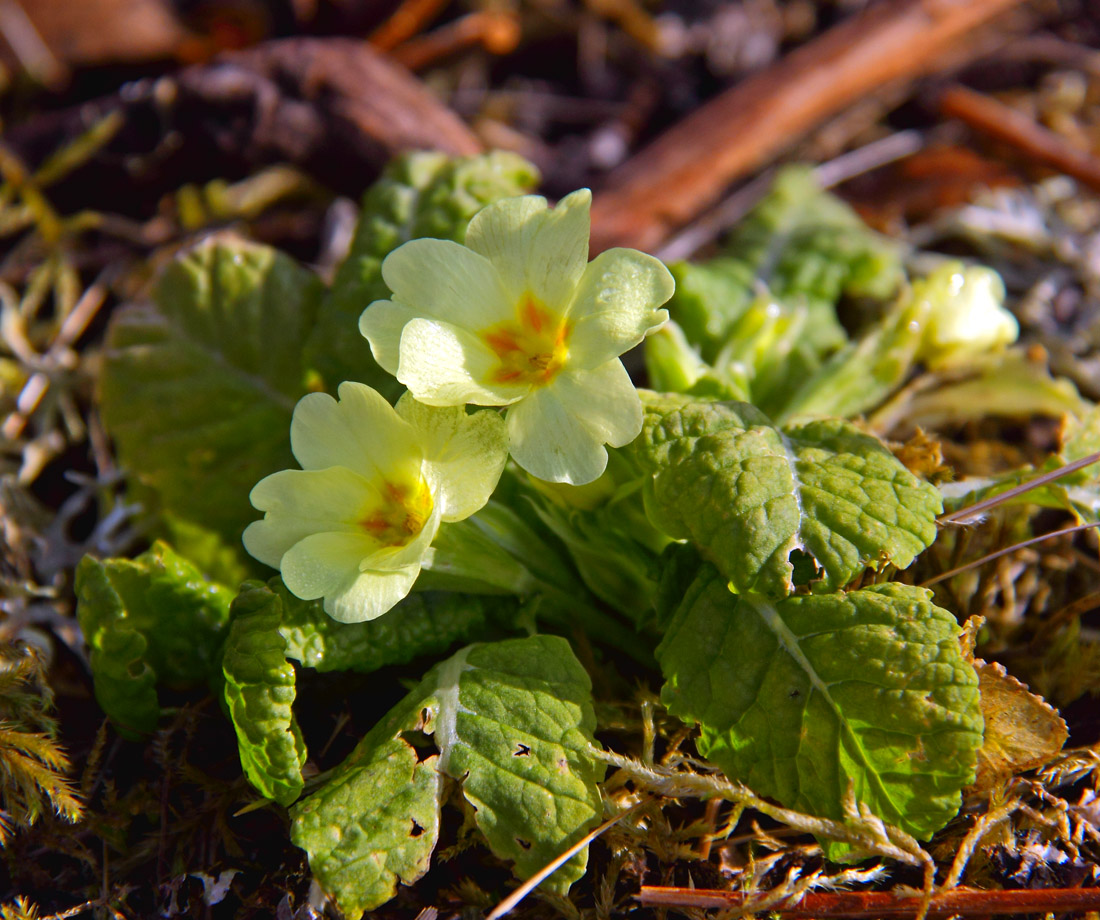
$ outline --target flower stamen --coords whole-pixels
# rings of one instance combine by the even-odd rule
[[[500,383],[515,383],[539,386],[548,384],[566,364],[568,353],[567,343],[571,326],[566,320],[558,318],[528,294],[523,299],[517,309],[517,320],[500,323],[483,332],[482,337],[499,359],[499,365],[493,373],[493,381]]]
[[[432,512],[434,502],[425,480],[421,479],[418,483],[411,487],[386,481],[383,489],[384,503],[359,522],[365,532],[386,546],[399,547],[407,545],[420,533]]]

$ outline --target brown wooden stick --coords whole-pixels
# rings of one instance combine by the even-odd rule
[[[719,198],[730,183],[759,166],[815,125],[888,82],[919,75],[935,64],[938,56],[962,37],[997,14],[1019,4],[1022,0],[890,0],[850,19],[701,106],[609,176],[608,183],[593,200],[593,253],[619,244],[653,251],[672,231],[695,217]]]
[[[422,31],[442,10],[448,0],[404,0],[389,18],[370,35],[369,41],[375,48],[385,51],[393,48]]]
[[[421,70],[468,47],[480,44],[490,53],[496,55],[508,54],[516,48],[521,36],[520,23],[512,13],[481,10],[470,13],[429,33],[415,37],[393,48],[390,53],[393,58],[411,71]]]
[[[975,130],[1013,146],[1032,159],[1063,172],[1096,190],[1100,190],[1100,159],[1086,151],[1071,146],[1063,137],[1039,124],[1025,114],[993,98],[961,86],[954,86],[944,91],[939,100],[939,108],[943,115],[961,120]]]
[[[1059,889],[1024,889],[1002,890],[956,889],[932,897],[929,916],[963,915],[972,916],[1004,914],[1051,913],[1100,909],[1100,889],[1063,888]],[[771,906],[768,911],[793,920],[809,920],[816,917],[870,918],[912,918],[920,910],[922,899],[918,896],[898,897],[890,892],[823,892],[806,894],[794,906]],[[731,891],[643,886],[638,899],[646,906],[708,908],[740,908],[746,904],[744,893]]]

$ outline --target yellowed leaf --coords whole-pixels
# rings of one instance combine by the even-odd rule
[[[1060,751],[1068,737],[1068,728],[1056,710],[1041,697],[1031,692],[1025,684],[1008,674],[1002,665],[978,660],[973,662],[979,676],[982,710],[985,721],[984,741],[978,755],[978,765],[974,788],[980,791],[989,789],[1000,780],[1045,765]]]

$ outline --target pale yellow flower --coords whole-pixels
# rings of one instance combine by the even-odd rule
[[[249,554],[280,571],[289,591],[305,600],[324,598],[325,611],[341,622],[357,622],[382,616],[409,593],[429,552],[440,523],[464,519],[481,508],[493,492],[506,460],[506,437],[500,416],[490,411],[467,415],[463,407],[435,408],[424,406],[407,394],[393,408],[376,391],[362,384],[347,381],[339,386],[339,402],[326,394],[309,394],[296,405],[291,427],[291,446],[303,470],[285,470],[268,476],[253,488],[249,500],[266,516],[246,529],[243,539]]]
[[[924,311],[924,333],[917,357],[933,369],[958,365],[979,355],[1002,348],[1016,341],[1019,334],[1019,325],[1014,315],[1004,308],[1005,290],[1003,282],[996,272],[984,266],[965,266],[962,262],[952,261],[939,267],[928,276],[913,283],[913,307]]]
[[[382,265],[382,276],[393,292],[392,300],[372,303],[359,322],[377,361],[423,403],[438,406],[467,404],[505,406],[509,451],[522,468],[544,480],[581,484],[596,480],[607,464],[606,444],[617,447],[631,442],[642,429],[641,401],[619,357],[669,318],[661,306],[673,295],[674,281],[661,261],[635,250],[611,249],[588,263],[591,192],[580,189],[549,210],[544,198],[533,196],[505,199],[486,207],[470,221],[464,246],[447,240],[414,239],[390,253]]]

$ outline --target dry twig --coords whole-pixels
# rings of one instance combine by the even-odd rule
[[[1027,889],[997,890],[957,889],[935,895],[931,900],[928,916],[986,916],[1000,914],[1052,913],[1100,910],[1100,889]],[[891,892],[824,892],[807,894],[790,906],[771,905],[768,910],[791,920],[809,920],[820,917],[866,918],[906,918],[914,916],[922,906],[921,896],[898,896]],[[649,906],[734,909],[751,908],[742,892],[643,886],[639,898],[642,904]]]
[[[615,172],[593,205],[593,251],[624,245],[652,251],[671,233],[717,200],[730,183],[762,164],[805,132],[858,99],[892,81],[914,77],[926,71],[939,55],[976,27],[1020,2],[1013,0],[893,0],[849,20],[700,107]]]
[[[961,86],[953,86],[942,93],[939,100],[940,112],[946,116],[959,119],[975,130],[1012,146],[1030,158],[1076,179],[1095,190],[1100,190],[1100,160],[1089,152],[1072,147],[1066,139],[1036,122],[1025,114],[991,97]]]

